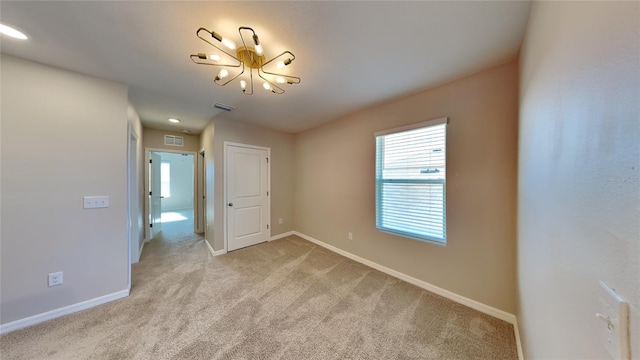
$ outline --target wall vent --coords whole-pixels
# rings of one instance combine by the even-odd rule
[[[184,142],[182,136],[166,135],[164,137],[164,143],[165,145],[174,146],[178,146],[182,147]]]

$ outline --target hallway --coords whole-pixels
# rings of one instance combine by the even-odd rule
[[[132,272],[131,287],[133,292],[137,283],[146,272],[145,268],[159,268],[166,258],[172,259],[176,256],[185,256],[184,262],[190,261],[186,254],[187,250],[197,246],[202,246],[204,238],[202,234],[197,234],[193,232],[193,209],[179,211],[170,211],[162,213],[162,231],[152,240],[146,243],[140,257],[140,262],[132,265]]]

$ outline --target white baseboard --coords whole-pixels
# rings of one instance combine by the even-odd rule
[[[294,235],[295,233],[294,231],[290,231],[278,235],[272,236],[269,241],[272,241],[287,237],[288,236]]]
[[[99,297],[64,307],[46,312],[8,323],[0,325],[0,334],[3,334],[30,326],[46,321],[77,312],[93,307],[125,297],[129,296],[130,290],[128,289],[127,289]]]
[[[519,326],[516,318],[512,324],[514,328],[514,331],[517,349],[518,355],[519,360],[524,360],[524,355],[520,337],[519,330]]]
[[[214,256],[219,256],[227,253],[228,252],[224,249],[216,251],[215,252],[209,243],[209,241],[205,239],[205,243],[210,253]]]
[[[491,316],[507,322],[513,325],[520,359],[522,359],[521,355],[522,351],[517,323],[515,315],[471,299],[457,294],[421,280],[366,259],[328,244],[304,234],[294,231],[293,233],[302,238],[325,248],[346,257],[380,271],[394,277],[461,304]]]

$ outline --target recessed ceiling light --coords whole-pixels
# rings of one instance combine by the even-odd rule
[[[0,23],[0,33],[4,34],[17,39],[26,40],[27,36],[23,33],[16,29],[7,25]]]
[[[169,118],[168,121],[174,123],[179,123],[180,121],[179,119],[173,118]]]

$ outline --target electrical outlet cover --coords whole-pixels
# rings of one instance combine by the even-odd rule
[[[50,273],[48,276],[48,286],[50,287],[63,284],[63,272],[57,272],[55,273]]]

